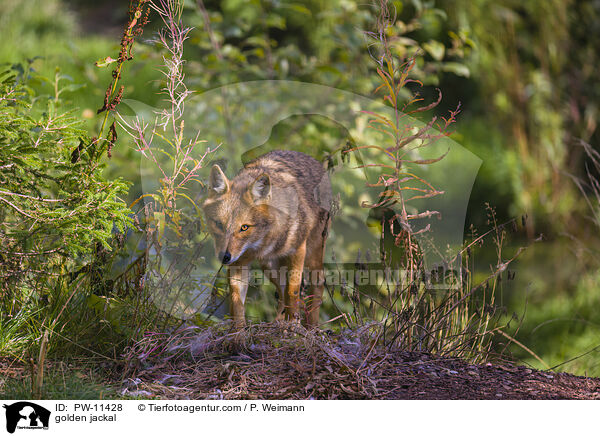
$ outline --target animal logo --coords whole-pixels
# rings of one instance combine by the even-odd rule
[[[229,180],[217,164],[211,168],[208,196],[204,202],[203,207],[214,242],[215,252],[222,264],[228,267],[231,315],[237,328],[245,327],[245,313],[244,306],[248,283],[250,265],[254,260],[258,262],[265,275],[276,286],[278,298],[277,319],[300,320],[300,291],[303,280],[309,291],[306,308],[306,326],[313,327],[318,324],[325,279],[323,267],[325,245],[330,222],[331,187],[328,175],[322,164],[306,154],[295,151],[275,150],[259,157],[246,164],[233,179]]]
[[[47,429],[49,425],[49,420],[51,412],[43,407],[31,402],[22,401],[8,405],[4,405],[6,417],[6,428],[9,433],[14,433],[17,427],[30,429],[41,428]]]

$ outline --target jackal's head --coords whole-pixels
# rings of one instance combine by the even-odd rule
[[[270,212],[269,202],[271,195],[271,181],[267,174],[249,177],[237,177],[230,182],[218,165],[214,165],[211,170],[208,197],[202,205],[207,219],[209,229],[213,237],[216,255],[223,264],[231,264],[237,261],[243,256],[253,256],[262,248],[274,218]]]

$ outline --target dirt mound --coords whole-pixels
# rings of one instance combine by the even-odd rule
[[[425,353],[404,352],[376,345],[376,338],[369,326],[335,335],[320,331],[308,331],[296,325],[274,323],[251,326],[240,335],[228,334],[226,325],[207,329],[187,328],[171,335],[149,334],[127,352],[126,380],[121,394],[131,397],[156,397],[164,399],[568,399],[600,399],[600,380],[500,364],[473,365],[458,359],[436,357]]]

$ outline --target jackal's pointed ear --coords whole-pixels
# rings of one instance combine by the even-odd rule
[[[222,194],[226,193],[229,189],[229,181],[219,166],[215,164],[211,169],[210,178],[210,187],[211,191],[217,194]]]
[[[257,178],[252,186],[251,191],[252,196],[255,201],[262,200],[266,199],[269,195],[271,191],[271,184],[269,176],[267,174],[263,174]]]

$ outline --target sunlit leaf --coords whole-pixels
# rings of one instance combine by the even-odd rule
[[[95,62],[95,65],[100,68],[103,68],[117,61],[117,60],[112,58],[109,56],[106,57]]]

